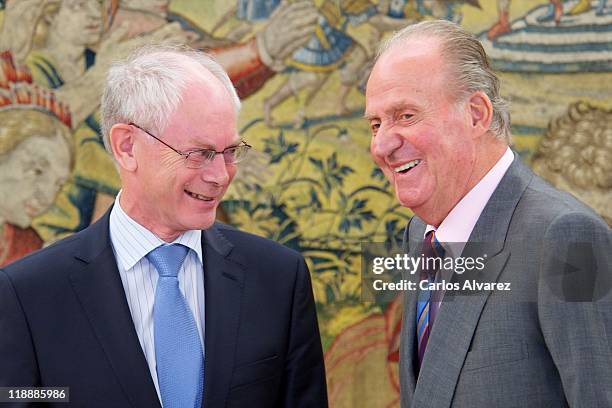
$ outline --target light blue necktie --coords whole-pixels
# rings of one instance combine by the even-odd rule
[[[189,248],[179,244],[160,246],[145,256],[154,265],[159,274],[155,296],[155,301],[153,310],[154,326],[154,335],[158,381],[163,408],[200,408],[202,399],[204,378],[204,363],[202,347],[194,317],[185,299],[180,291],[177,276],[181,266],[187,255]]]

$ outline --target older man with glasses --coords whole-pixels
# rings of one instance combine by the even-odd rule
[[[280,245],[214,222],[216,210],[240,163],[251,147],[239,137],[236,125],[240,101],[225,71],[207,55],[184,47],[145,47],[110,69],[102,100],[102,125],[105,145],[114,158],[123,184],[112,208],[98,222],[71,237],[0,270],[0,387],[69,387],[69,401],[76,406],[135,407],[326,407],[327,403],[323,357],[309,273],[302,256]]]

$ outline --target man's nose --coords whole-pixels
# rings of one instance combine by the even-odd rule
[[[381,126],[372,141],[371,146],[371,150],[372,154],[382,157],[390,156],[393,152],[401,147],[403,140],[400,134],[392,127]]]
[[[211,161],[204,166],[202,170],[202,179],[207,182],[211,182],[220,185],[226,185],[229,181],[230,176],[224,159],[223,154],[216,154]]]

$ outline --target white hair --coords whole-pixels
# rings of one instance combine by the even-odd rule
[[[107,150],[112,153],[109,142],[109,133],[112,126],[118,123],[135,123],[159,135],[163,133],[170,117],[181,103],[184,90],[190,81],[194,78],[193,65],[199,66],[217,78],[226,89],[234,105],[236,112],[240,110],[240,100],[234,87],[223,67],[208,54],[185,46],[149,45],[137,49],[123,61],[116,62],[112,65],[106,78],[101,104],[101,125],[104,143]]]
[[[434,38],[440,40],[440,53],[449,64],[450,73],[456,93],[457,100],[461,100],[469,96],[474,92],[480,91],[487,95],[491,102],[493,109],[493,117],[489,129],[497,138],[510,144],[511,140],[509,104],[499,93],[500,81],[492,69],[485,51],[478,39],[457,24],[444,20],[431,20],[408,26],[397,32],[380,45],[376,59],[398,46],[409,46],[409,40],[417,38]]]

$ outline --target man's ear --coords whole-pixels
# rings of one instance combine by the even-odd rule
[[[488,132],[493,116],[493,109],[491,101],[485,93],[481,91],[477,91],[471,95],[468,101],[468,107],[472,126],[475,131],[475,135],[478,136]]]
[[[134,129],[132,126],[125,124],[114,124],[110,130],[109,135],[109,141],[115,160],[122,169],[132,172],[138,168],[137,161],[134,155],[134,138],[135,134]]]

